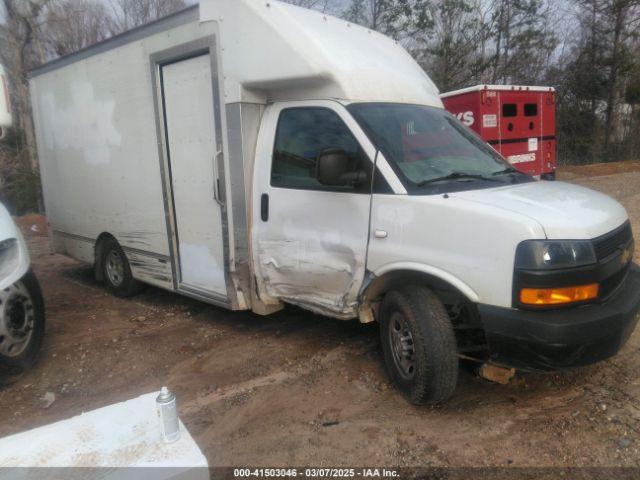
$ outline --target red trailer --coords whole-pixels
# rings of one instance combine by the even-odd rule
[[[499,152],[516,168],[525,173],[547,179],[554,179],[556,166],[555,107],[555,89],[550,87],[490,85],[480,85],[442,94],[441,98],[446,109],[453,114],[463,123],[475,131]]]

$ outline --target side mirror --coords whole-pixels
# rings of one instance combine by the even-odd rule
[[[315,177],[322,185],[335,186],[359,185],[365,182],[367,176],[365,172],[353,169],[352,161],[343,149],[332,148],[321,151],[317,157]]]

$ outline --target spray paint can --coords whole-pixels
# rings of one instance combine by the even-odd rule
[[[160,391],[156,400],[156,404],[160,425],[162,439],[164,443],[172,443],[178,440],[180,436],[179,421],[177,412],[176,397],[165,385]]]

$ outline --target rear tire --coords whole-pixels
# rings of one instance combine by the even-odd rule
[[[142,291],[145,285],[133,278],[128,260],[123,250],[115,239],[110,238],[105,240],[101,248],[102,255],[101,262],[103,277],[107,289],[115,296],[121,298],[127,298],[136,295]]]
[[[398,388],[411,404],[420,405],[442,403],[452,395],[456,387],[458,375],[458,354],[454,331],[445,308],[437,296],[429,288],[418,286],[408,286],[400,290],[388,292],[385,296],[380,309],[381,339],[387,372]]]
[[[30,270],[18,281],[0,293],[0,364],[11,369],[25,370],[33,366],[38,358],[45,332],[45,315],[44,302],[39,283],[34,273]]]

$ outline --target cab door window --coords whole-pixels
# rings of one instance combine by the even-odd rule
[[[275,187],[298,189],[340,191],[358,193],[371,193],[372,163],[342,119],[332,110],[319,107],[300,107],[283,110],[280,115],[277,128],[271,174],[271,185]],[[366,173],[366,180],[355,185],[329,186],[321,184],[316,177],[316,166],[318,157],[321,153],[333,149],[343,150],[346,154],[345,161],[349,162],[348,169],[355,172],[361,171]]]

